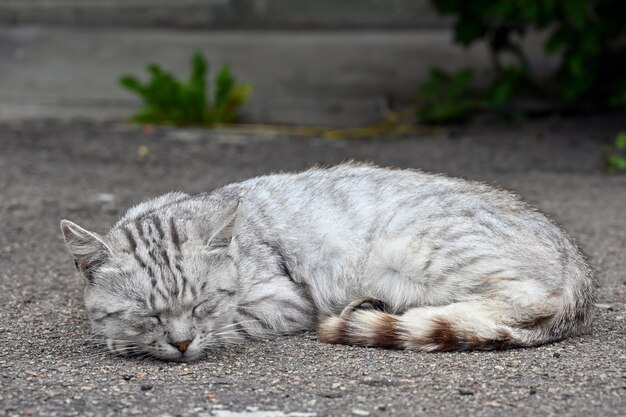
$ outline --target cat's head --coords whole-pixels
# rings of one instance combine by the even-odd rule
[[[212,346],[235,341],[241,337],[235,328],[234,315],[237,307],[238,281],[236,265],[237,251],[233,236],[237,227],[240,210],[236,204],[208,224],[200,224],[196,221],[180,219],[170,213],[153,212],[120,222],[108,233],[102,237],[67,220],[61,220],[61,229],[69,252],[73,255],[76,268],[86,278],[85,303],[89,319],[96,334],[103,337],[109,349],[114,353],[152,356],[168,360],[194,360]]]

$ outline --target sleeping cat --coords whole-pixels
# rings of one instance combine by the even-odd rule
[[[167,360],[193,360],[215,346],[315,329],[323,342],[429,351],[523,347],[540,345],[580,333],[588,323],[593,302],[594,276],[580,251],[557,225],[510,193],[483,184],[410,170],[395,170],[347,163],[330,169],[313,169],[300,173],[263,176],[226,186],[210,193],[191,196],[174,192],[135,206],[102,238],[65,219],[61,222],[62,234],[79,270],[86,279],[85,302],[94,333],[104,336],[110,351],[120,354],[144,354]]]

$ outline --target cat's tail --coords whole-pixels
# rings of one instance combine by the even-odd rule
[[[566,334],[556,334],[550,330],[550,323],[559,317],[558,309],[547,306],[524,310],[523,316],[512,317],[510,308],[483,301],[459,302],[444,306],[427,306],[410,309],[400,315],[387,312],[383,303],[370,299],[360,299],[350,304],[340,315],[327,318],[318,326],[318,334],[323,341],[330,343],[426,351],[438,351],[502,349],[534,346],[563,338]]]

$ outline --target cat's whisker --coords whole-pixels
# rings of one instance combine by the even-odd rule
[[[135,356],[134,356],[135,358],[141,360],[147,358],[152,357],[152,355],[150,352],[144,351],[139,354],[139,353]]]
[[[103,340],[105,339],[98,340],[100,339],[94,339],[88,340],[90,339],[87,339],[83,340],[75,340],[75,343],[80,343],[84,345],[106,345],[106,342]]]
[[[239,333],[236,328],[230,328],[228,329],[220,329],[220,331],[211,333],[212,336],[223,334],[239,334]]]
[[[103,343],[107,341],[103,338],[93,338],[91,339],[74,339],[72,340],[76,342],[89,343]]]
[[[224,330],[225,329],[243,325],[243,324],[256,323],[259,321],[255,320],[251,320],[243,320],[238,322],[232,323],[228,325],[221,327],[220,326],[220,330]]]
[[[246,340],[243,338],[232,337],[226,336],[222,336],[220,337],[215,339],[215,343],[230,342],[240,342],[242,343]]]
[[[237,334],[237,331],[233,329],[229,329],[231,330],[226,330],[218,332],[211,333],[209,336],[209,337],[214,338],[218,336],[224,335],[228,335]]]
[[[211,339],[216,340],[222,340],[226,338],[239,339],[243,339],[247,338],[244,336],[240,333],[232,331],[225,331],[227,332],[222,332],[214,334],[211,335]]]
[[[105,340],[105,336],[103,335],[94,335],[90,337],[77,338],[73,338],[73,340],[82,341],[88,341],[101,340]]]

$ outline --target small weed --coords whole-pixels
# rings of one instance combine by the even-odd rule
[[[192,64],[191,73],[187,81],[180,81],[157,65],[147,65],[147,71],[152,78],[144,84],[134,76],[128,75],[120,77],[119,82],[121,86],[139,95],[143,101],[143,106],[133,117],[133,121],[144,124],[171,124],[179,126],[188,125],[211,125],[217,123],[230,123],[235,121],[239,108],[245,103],[252,88],[250,84],[237,85],[235,80],[228,66],[222,67],[215,79],[215,90],[211,101],[207,95],[206,76],[208,69],[206,61],[200,53],[195,53],[192,58]]]
[[[606,161],[606,168],[608,172],[612,172],[616,170],[626,170],[626,132],[620,132],[617,136],[613,145],[609,149]]]
[[[464,69],[452,74],[449,74],[437,69],[431,71],[428,81],[422,87],[420,93],[422,102],[418,112],[418,117],[423,121],[433,123],[457,121],[463,120],[479,109],[482,105],[482,101],[474,96],[471,90],[471,83],[473,79],[473,72],[468,69]]]
[[[506,108],[512,96],[516,94],[525,83],[525,72],[518,68],[513,67],[500,69],[496,78],[486,91],[480,91],[472,86],[473,78],[473,72],[466,68],[450,74],[437,69],[432,70],[428,80],[422,87],[420,91],[420,105],[418,109],[418,118],[422,121],[428,123],[441,123],[462,121],[478,111],[483,110],[489,110],[499,112],[514,119],[518,119],[522,116]]]

